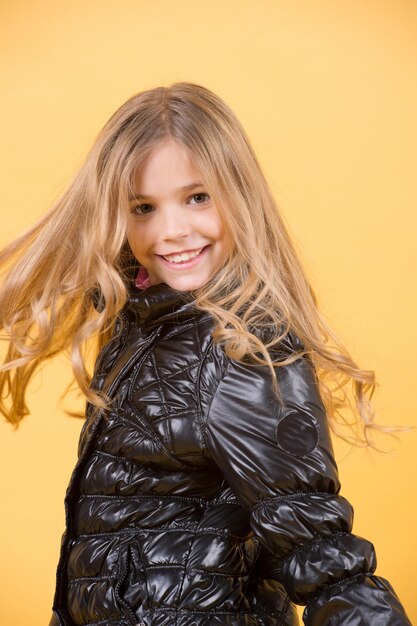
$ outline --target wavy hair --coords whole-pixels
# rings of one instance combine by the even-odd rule
[[[129,196],[133,188],[133,179],[154,148],[167,139],[174,139],[187,148],[220,215],[232,245],[227,263],[203,286],[194,292],[196,307],[211,313],[216,322],[212,340],[222,343],[226,352],[232,358],[270,367],[276,397],[281,398],[274,370],[307,354],[312,361],[330,426],[335,434],[356,445],[376,447],[370,436],[372,430],[394,431],[400,428],[376,425],[371,398],[377,385],[374,371],[360,369],[320,312],[317,299],[242,125],[225,102],[204,86],[187,82],[177,82],[168,87],[156,87],[133,96],[114,113],[99,134],[79,171],[63,195],[43,218],[0,252],[0,268],[4,275],[0,293],[0,327],[6,331],[8,350],[0,372],[0,410],[15,427],[29,412],[25,399],[26,388],[36,368],[44,361],[64,351],[68,352],[77,386],[93,406],[104,409],[109,407],[110,399],[92,388],[88,365],[112,336],[119,312],[127,300],[128,282],[138,267],[127,241]],[[300,350],[283,360],[273,359],[274,351],[291,330],[298,337]],[[103,295],[104,308],[95,309],[92,294],[98,291]],[[346,434],[346,425],[353,434]],[[349,418],[343,412],[348,407]]]

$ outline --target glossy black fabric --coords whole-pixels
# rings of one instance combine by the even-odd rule
[[[328,427],[313,368],[306,357],[276,371],[285,403],[281,407],[272,393],[269,368],[234,362],[212,340],[213,319],[194,308],[190,296],[160,284],[141,292],[134,287],[115,334],[99,356],[92,384],[115,398],[111,413],[94,412],[88,403],[79,445],[79,458],[69,484],[65,500],[67,528],[63,535],[51,625],[80,626],[105,625],[188,626],[294,626],[298,623],[293,603],[305,604],[304,621],[308,626],[396,626],[410,624],[389,582],[374,575],[376,562],[373,544],[351,533],[353,512],[349,502],[339,494],[340,487]],[[303,348],[297,337],[291,332],[281,345],[285,353]]]

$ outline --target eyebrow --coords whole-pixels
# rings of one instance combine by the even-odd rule
[[[203,182],[193,182],[193,183],[178,188],[177,191],[180,192],[192,190],[192,189],[203,186]],[[129,200],[131,201],[141,199],[145,199],[147,200],[152,199],[152,196],[139,194],[135,194],[131,196],[129,196]]]

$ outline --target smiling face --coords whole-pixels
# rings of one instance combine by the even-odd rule
[[[127,236],[132,252],[141,265],[147,269],[152,284],[164,282],[174,289],[181,291],[195,290],[207,283],[224,262],[227,256],[226,234],[217,209],[205,190],[200,172],[193,164],[186,148],[174,140],[168,139],[154,149],[134,179],[134,197],[131,201]]]

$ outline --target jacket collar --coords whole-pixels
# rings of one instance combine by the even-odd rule
[[[148,286],[144,291],[133,285],[129,285],[127,301],[123,309],[131,320],[136,322],[139,326],[149,328],[162,324],[170,324],[175,325],[192,318],[204,312],[195,309],[193,292],[186,292],[178,291],[163,283]]]
[[[167,323],[174,325],[203,314],[203,311],[196,309],[194,305],[195,298],[192,291],[178,291],[163,283],[150,285],[147,276],[140,265],[132,265],[128,274],[127,293],[127,300],[122,310],[130,321],[142,328],[150,329],[158,325]],[[95,309],[100,312],[104,309],[101,290],[97,288],[90,292]]]

